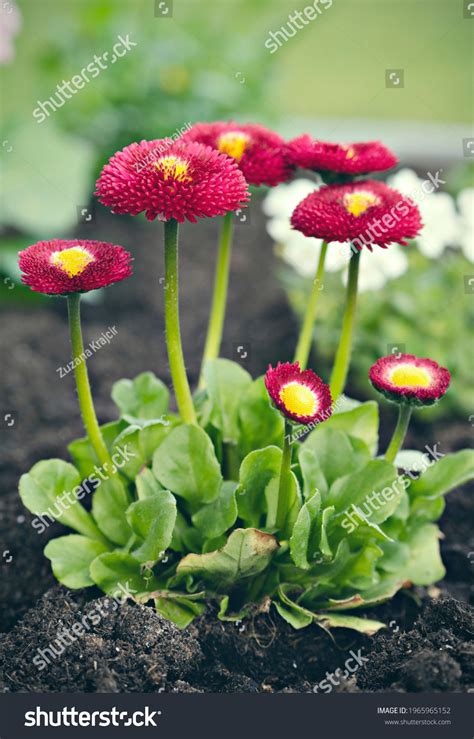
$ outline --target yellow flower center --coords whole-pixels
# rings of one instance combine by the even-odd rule
[[[280,392],[280,398],[284,404],[287,410],[297,415],[304,416],[310,416],[314,414],[316,407],[316,398],[312,390],[305,385],[297,382],[291,382],[284,386]]]
[[[427,387],[430,383],[430,378],[427,372],[413,365],[404,365],[406,366],[401,366],[394,370],[391,376],[391,382],[398,387]]]
[[[189,165],[187,161],[175,156],[171,155],[162,157],[154,163],[155,168],[162,173],[165,180],[173,179],[179,182],[188,182],[192,180],[188,173]]]
[[[245,133],[237,131],[231,131],[225,133],[220,136],[217,143],[217,147],[219,151],[232,157],[239,163],[251,138]]]
[[[356,156],[356,152],[355,151],[352,147],[348,146],[344,146],[342,147],[346,152],[346,159],[351,159],[355,157]]]
[[[52,253],[50,259],[51,263],[67,273],[69,277],[74,277],[83,272],[87,265],[95,260],[93,256],[83,247],[77,246],[60,251],[56,251]]]
[[[346,210],[353,215],[357,217],[366,212],[371,207],[379,202],[379,199],[373,193],[363,190],[351,193],[347,193],[344,197],[343,203]]]

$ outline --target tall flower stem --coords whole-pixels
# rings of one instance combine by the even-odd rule
[[[227,299],[232,241],[233,212],[228,212],[223,219],[218,249],[218,254],[214,280],[214,285],[211,309],[200,375],[199,388],[203,387],[205,383],[203,375],[204,366],[206,361],[216,359],[219,354],[221,344]]]
[[[67,296],[68,313],[74,371],[79,402],[85,430],[101,465],[113,471],[114,466],[102,436],[96,414],[92,397],[83,343],[80,314],[80,293],[72,293]]]
[[[292,428],[289,422],[285,419],[284,441],[280,473],[277,508],[276,519],[276,527],[281,531],[283,530],[288,512],[289,504],[291,469],[291,442]]]
[[[391,440],[385,454],[385,459],[389,462],[393,463],[402,445],[406,435],[412,412],[412,407],[407,404],[400,404],[397,423]]]
[[[313,284],[303,323],[301,328],[294,358],[294,362],[298,361],[301,369],[305,369],[307,365],[312,343],[313,330],[319,293],[322,289],[322,280],[327,250],[327,242],[323,241]]]
[[[360,252],[355,252],[350,259],[348,283],[346,297],[346,303],[339,346],[338,347],[330,381],[330,389],[333,400],[336,400],[344,389],[349,367],[352,344],[352,340],[357,299],[357,292]]]
[[[185,367],[181,339],[179,312],[178,263],[178,223],[175,219],[171,219],[164,224],[165,236],[165,321],[166,339],[169,363],[178,409],[183,421],[190,424],[196,424],[197,420]]]

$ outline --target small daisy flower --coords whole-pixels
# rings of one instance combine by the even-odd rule
[[[384,184],[373,180],[366,180],[343,185],[332,185],[324,187],[307,197],[296,207],[291,220],[293,227],[307,236],[321,238],[327,241],[351,241],[359,251],[365,246],[371,250],[374,243],[385,248],[392,242],[404,245],[417,235],[422,225],[418,208],[412,201]]]
[[[262,126],[254,124],[241,124],[232,121],[228,122],[199,123],[190,128],[181,138],[185,141],[192,141],[207,145],[232,158],[239,166],[248,183],[257,186],[261,185],[274,186],[286,180],[291,176],[293,169],[288,160],[286,143],[278,134]]]
[[[265,377],[265,384],[268,392],[274,404],[286,418],[301,424],[318,423],[328,418],[332,412],[332,400],[329,388],[311,369],[301,370],[298,362],[293,363],[279,363],[275,369],[270,364]]]
[[[438,401],[446,392],[449,386],[451,377],[450,372],[429,358],[419,358],[411,354],[398,354],[380,358],[369,370],[369,379],[375,388],[390,400],[400,404],[420,406],[431,405]]]
[[[307,133],[289,142],[288,147],[290,162],[298,167],[323,172],[354,176],[387,170],[399,163],[397,157],[381,143],[376,141],[363,143],[343,144],[324,142],[312,139]]]
[[[52,295],[63,295],[86,292],[104,287],[124,279],[132,274],[130,263],[132,259],[131,254],[120,246],[104,242],[84,240],[55,240],[38,242],[19,253],[19,266],[22,273],[22,281],[34,291]]]
[[[103,169],[96,186],[96,194],[100,201],[115,213],[135,215],[145,211],[147,219],[168,221],[174,219],[179,222],[189,221],[194,222],[199,218],[219,216],[240,208],[249,198],[246,182],[235,161],[214,149],[191,141],[163,139],[131,144],[112,156]]]

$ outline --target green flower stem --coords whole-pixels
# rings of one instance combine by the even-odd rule
[[[353,254],[350,260],[348,281],[346,297],[346,303],[340,340],[336,355],[331,377],[330,384],[331,393],[333,401],[337,399],[344,389],[349,367],[352,344],[352,338],[354,325],[356,304],[357,300],[357,290],[360,255],[360,251]]]
[[[232,241],[233,219],[233,212],[228,212],[223,219],[218,250],[218,255],[215,273],[212,303],[200,375],[199,388],[203,387],[205,383],[203,375],[204,366],[206,361],[216,359],[219,354],[221,344],[227,299]]]
[[[74,364],[74,372],[79,402],[85,430],[98,458],[101,465],[113,472],[114,466],[102,436],[96,414],[92,397],[86,362],[82,335],[80,313],[80,293],[71,293],[67,297],[69,325],[72,349],[72,356]]]
[[[179,312],[178,263],[178,223],[174,218],[164,223],[165,235],[165,320],[166,340],[170,370],[179,412],[183,421],[190,424],[197,424],[196,416],[185,367],[181,339]]]
[[[412,406],[405,404],[400,404],[397,423],[391,440],[385,454],[385,458],[388,462],[393,463],[402,445],[406,435],[412,412]]]
[[[281,531],[283,530],[288,512],[289,502],[291,467],[291,446],[292,426],[287,419],[285,422],[283,451],[282,455],[277,505],[276,522],[276,527]]]
[[[327,250],[327,242],[323,241],[316,271],[309,300],[300,333],[294,358],[294,362],[298,361],[301,369],[305,369],[307,365],[312,343],[313,334],[313,330],[319,293],[322,289],[322,280]]]

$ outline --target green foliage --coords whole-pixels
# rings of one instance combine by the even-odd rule
[[[474,451],[464,450],[437,460],[410,450],[399,456],[419,474],[400,474],[395,466],[377,457],[378,409],[373,401],[339,408],[331,419],[293,440],[288,516],[280,531],[276,523],[283,429],[279,416],[264,397],[262,379],[252,381],[245,371],[226,360],[217,360],[206,367],[207,389],[199,395],[199,416],[204,427],[184,424],[167,414],[168,397],[161,383],[150,373],[116,383],[112,394],[123,415],[118,421],[103,428],[110,451],[128,448],[129,458],[97,483],[90,513],[80,503],[85,485],[80,482],[98,465],[86,440],[77,440],[69,446],[76,467],[60,460],[39,461],[20,481],[20,492],[26,508],[38,515],[48,513],[76,532],[50,541],[45,550],[57,579],[72,589],[96,585],[109,595],[153,602],[158,612],[184,628],[214,600],[218,606],[220,619],[237,619],[270,603],[296,629],[315,623],[324,628],[350,628],[372,635],[383,623],[352,614],[352,610],[381,603],[409,584],[428,585],[445,575],[439,552],[440,531],[435,523],[443,511],[446,492],[474,477]]]

